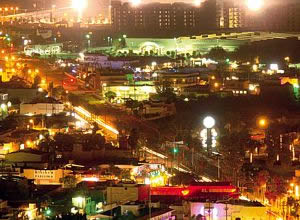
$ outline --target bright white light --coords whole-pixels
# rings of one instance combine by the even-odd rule
[[[1,106],[0,106],[2,110],[5,110],[6,109],[6,105],[5,104],[1,104]]]
[[[72,0],[72,8],[76,9],[77,11],[81,11],[87,7],[87,1],[85,0]]]
[[[263,0],[247,0],[247,5],[250,10],[256,11],[260,10],[263,6]]]
[[[274,71],[277,71],[279,69],[278,64],[270,64],[270,69]]]
[[[81,128],[83,125],[84,124],[80,121],[76,121],[75,124],[75,125],[77,128]]]
[[[131,2],[132,6],[136,7],[140,5],[141,4],[141,0],[131,0]]]
[[[99,180],[99,178],[95,177],[86,177],[81,180],[83,181],[94,182],[98,182]]]
[[[201,6],[201,5],[203,1],[204,0],[194,0],[194,5],[198,7]]]
[[[210,129],[210,128],[214,127],[215,123],[215,119],[213,117],[209,116],[208,116],[204,118],[203,123],[203,124],[205,127]]]
[[[144,181],[146,185],[150,185],[151,183],[150,178],[146,177],[148,178],[145,178],[145,181]]]
[[[83,61],[85,56],[84,57],[84,53],[79,53],[79,56],[82,61]]]
[[[12,105],[13,104],[9,101],[7,104],[7,106],[9,109]]]
[[[152,76],[153,77],[158,77],[158,74],[157,73],[153,73]]]

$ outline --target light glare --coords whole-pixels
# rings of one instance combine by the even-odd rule
[[[247,5],[249,9],[255,11],[260,10],[263,6],[263,0],[247,0]]]
[[[141,4],[141,0],[131,0],[131,4],[135,7],[140,5]]]
[[[203,0],[194,0],[194,5],[197,7],[201,6]]]
[[[203,123],[204,126],[209,129],[213,127],[214,127],[215,123],[215,119],[213,117],[209,116],[208,116],[204,118]]]
[[[81,11],[87,7],[87,1],[85,0],[72,0],[72,8],[77,9],[75,10]]]

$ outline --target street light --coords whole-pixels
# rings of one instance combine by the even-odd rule
[[[2,103],[0,107],[1,107],[1,111],[2,121],[4,118],[4,113],[6,109],[7,105],[6,107],[6,104]]]
[[[260,128],[266,128],[268,125],[268,120],[264,117],[258,119],[258,124]]]
[[[77,9],[78,15],[78,22],[80,22],[82,17],[82,13],[85,8],[87,8],[87,0],[72,0],[72,9],[73,7],[76,11]]]
[[[91,43],[90,36],[91,38],[90,34],[86,34],[86,38],[88,42],[88,49],[91,45]]]
[[[202,0],[194,0],[194,5],[197,7],[201,6],[202,2]]]
[[[209,116],[205,117],[203,121],[203,125],[208,129],[212,129],[210,128],[214,127],[215,123],[215,119],[213,117]]]
[[[257,11],[260,10],[263,6],[263,0],[247,0],[247,3],[246,1],[248,8],[249,9],[253,11]]]
[[[210,116],[206,116],[203,121],[203,124],[207,130],[207,148],[208,154],[210,154],[212,150],[212,129],[215,125],[215,120],[214,118]]]
[[[131,0],[131,2],[132,6],[136,7],[140,5],[141,4],[141,0]]]

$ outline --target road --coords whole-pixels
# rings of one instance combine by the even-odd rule
[[[86,109],[81,106],[72,107],[75,113],[85,120],[91,123],[95,122],[98,126],[104,130],[104,134],[111,140],[117,141],[119,135],[119,131],[115,127],[113,124],[106,120],[107,113],[97,115],[93,114]],[[47,83],[53,82],[54,87],[61,86],[65,87],[62,83],[67,80],[73,79],[76,85],[74,87],[74,91],[78,91],[78,87],[83,87],[82,82],[78,82],[75,78],[65,73],[61,70],[51,70],[48,63],[44,62],[32,62],[34,66],[40,69],[40,73],[41,77],[46,79]],[[151,122],[143,121],[131,115],[127,115],[124,119],[124,117],[120,118],[128,123],[133,124],[140,130],[146,131],[153,135],[160,135],[159,130]],[[204,172],[208,175],[203,175],[202,179],[209,181],[215,180],[217,175],[217,166],[213,161],[209,161]],[[152,159],[157,158],[154,160],[162,160],[161,162],[168,159],[168,154],[157,151],[148,146],[144,146],[143,150],[150,154]],[[193,169],[187,167],[183,164],[176,165],[176,163],[173,163],[172,167],[182,172],[192,172]],[[204,159],[203,155],[195,154],[195,160]],[[165,136],[166,140],[173,141],[174,138],[166,137]],[[84,90],[80,90],[80,92],[88,92]],[[110,115],[115,117],[116,114]],[[72,92],[72,89],[68,90]],[[98,107],[101,109],[101,106]]]

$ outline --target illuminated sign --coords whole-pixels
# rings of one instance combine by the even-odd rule
[[[52,44],[48,45],[29,45],[24,47],[24,53],[29,56],[31,56],[33,53],[43,55],[49,55],[60,54],[62,51],[62,44]]]
[[[34,179],[47,179],[47,180],[51,179],[55,179],[55,171],[53,170],[34,170]]]

